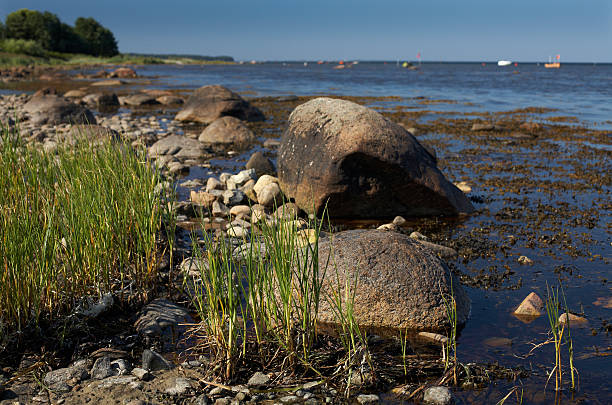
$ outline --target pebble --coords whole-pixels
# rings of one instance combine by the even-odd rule
[[[397,216],[393,219],[392,223],[398,226],[402,226],[403,225],[407,222],[406,219],[401,216]]]
[[[360,404],[378,404],[380,399],[377,395],[373,394],[362,394],[357,397],[357,402]]]
[[[152,375],[146,370],[142,368],[137,367],[135,368],[130,372],[140,380],[144,381],[148,381],[151,377]]]
[[[256,373],[252,375],[250,379],[248,381],[248,386],[262,386],[268,384],[271,380],[269,376],[261,372],[256,372]]]
[[[535,292],[531,292],[521,303],[516,309],[513,313],[516,315],[520,315],[536,317],[541,315],[544,304],[542,300]]]
[[[141,368],[147,370],[151,371],[164,370],[173,368],[171,363],[170,363],[162,356],[158,353],[148,349],[144,349],[142,356],[142,364]]]
[[[449,405],[454,403],[455,401],[451,391],[446,387],[440,386],[436,386],[425,389],[423,399],[423,404],[434,405]]]
[[[165,393],[175,396],[183,395],[189,391],[192,387],[191,380],[186,378],[178,377],[174,380],[174,384],[166,388]]]
[[[529,265],[533,264],[533,260],[532,260],[526,256],[520,256],[517,261],[518,261],[518,263],[526,265]]]

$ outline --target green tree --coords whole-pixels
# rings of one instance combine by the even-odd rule
[[[6,38],[6,29],[4,24],[1,20],[0,23],[0,40],[2,40]]]
[[[76,21],[74,31],[83,38],[88,44],[90,53],[97,56],[113,56],[118,54],[118,50],[117,43],[112,32],[98,23],[95,19],[79,17]]]
[[[37,42],[44,48],[48,50],[55,50],[57,44],[57,40],[61,27],[61,23],[59,19],[56,15],[49,12],[41,13],[35,10],[21,9],[8,15],[6,19],[6,36],[9,38],[29,40],[33,40]]]

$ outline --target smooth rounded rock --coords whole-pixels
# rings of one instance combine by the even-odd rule
[[[252,131],[239,119],[229,116],[225,116],[216,120],[203,130],[198,139],[202,143],[215,146],[231,147],[239,149],[246,149],[257,139]]]
[[[418,242],[400,233],[374,230],[352,230],[334,234],[334,238],[324,238],[319,243],[319,265],[322,270],[326,264],[328,256],[333,252],[335,260],[329,260],[336,266],[327,268],[323,287],[327,294],[338,288],[337,282],[343,289],[347,281],[352,288],[357,277],[354,301],[354,318],[359,325],[368,328],[424,330],[425,331],[442,331],[448,324],[444,301],[444,297],[448,300],[452,291],[457,305],[457,319],[459,324],[465,323],[469,314],[470,300],[458,281],[452,274],[442,260]],[[335,314],[328,301],[322,300],[319,312],[319,321],[331,323],[336,323]]]
[[[266,118],[261,111],[250,104],[237,94],[222,86],[216,85],[208,85],[200,88],[194,91],[174,119],[181,121],[193,121],[208,124],[223,116],[232,116],[245,121],[261,121]]]

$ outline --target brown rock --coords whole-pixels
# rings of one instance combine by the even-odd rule
[[[175,119],[181,121],[194,121],[208,124],[221,117],[226,116],[232,116],[247,121],[261,121],[265,119],[263,113],[235,93],[222,86],[216,85],[208,85],[195,90],[186,102],[184,107],[177,115]]]
[[[169,95],[163,95],[156,98],[157,102],[161,104],[168,105],[177,105],[182,104],[185,102],[184,101],[181,97]]]
[[[452,291],[456,302],[458,323],[462,324],[468,319],[470,300],[458,281],[442,261],[417,242],[406,236],[398,233],[373,230],[351,230],[337,233],[331,238],[325,238],[319,242],[319,265],[323,270],[331,248],[335,260],[330,259],[330,263],[335,263],[335,267],[328,267],[323,285],[324,292],[330,294],[340,287],[340,296],[344,301],[344,287],[346,283],[354,289],[354,314],[356,322],[363,327],[439,331],[443,330],[448,323],[444,303],[443,295],[448,298]],[[328,300],[322,300],[318,318],[323,322],[336,323],[335,316]],[[354,288],[355,277],[358,283]]]
[[[96,106],[106,107],[110,107],[119,106],[119,101],[117,95],[113,93],[108,94],[100,93],[95,93],[84,96],[81,101],[89,105]]]
[[[99,125],[89,125],[86,124],[82,125],[73,125],[68,133],[58,134],[57,139],[61,141],[65,141],[73,143],[80,139],[82,140],[86,140],[93,143],[99,143],[109,139],[114,140],[119,140],[120,136],[118,132],[109,128]]]
[[[81,90],[70,90],[64,94],[64,97],[69,98],[81,98],[85,96],[86,96],[87,93],[85,91]]]
[[[516,309],[513,313],[516,315],[531,316],[536,317],[541,315],[544,304],[540,297],[534,292],[531,292],[521,303]]]
[[[251,155],[251,156],[246,164],[246,169],[255,169],[257,177],[260,177],[265,174],[274,175],[276,171],[274,165],[270,159],[264,156],[261,151],[258,151]]]
[[[216,201],[217,197],[216,196],[206,192],[202,191],[197,192],[192,190],[190,193],[190,200],[194,203],[200,205],[206,206],[207,207],[211,207],[214,201]]]
[[[349,218],[391,218],[395,216],[453,215],[462,212],[472,212],[473,208],[466,196],[442,175],[430,154],[406,130],[372,110],[351,102],[326,98],[317,98],[297,107],[290,116],[288,125],[282,137],[277,163],[279,181],[282,190],[289,199],[293,198],[300,208],[310,213],[314,211],[320,215],[326,203],[330,216]]]
[[[127,67],[122,67],[116,69],[109,74],[108,77],[113,78],[137,78],[138,76],[135,70],[132,69]]]
[[[154,105],[160,103],[153,96],[146,94],[135,94],[122,98],[123,103],[127,105],[135,106],[146,105]]]
[[[35,92],[32,97],[39,97],[45,95],[58,95],[58,93],[56,89],[52,87],[45,87]]]
[[[565,313],[561,314],[559,318],[559,323],[562,325],[566,325],[569,323],[570,327],[576,326],[581,327],[586,326],[587,322],[589,321],[585,318],[571,313]]]
[[[231,116],[225,116],[216,120],[203,130],[199,137],[199,141],[205,144],[218,146],[231,147],[239,149],[246,149],[256,140],[255,136],[251,130],[240,120]]]
[[[491,123],[474,123],[471,128],[472,131],[492,131],[496,129],[495,125]]]
[[[99,81],[91,83],[90,85],[93,86],[119,86],[125,84],[125,82],[121,80],[102,80],[104,81]]]

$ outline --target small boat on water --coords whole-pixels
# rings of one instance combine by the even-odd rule
[[[512,64],[512,61],[506,60],[499,60],[497,63],[498,66],[508,66]]]
[[[419,68],[413,64],[409,62],[403,62],[401,66],[410,70],[416,70]]]
[[[556,55],[556,62],[552,62],[552,58],[550,56],[549,58],[549,62],[544,64],[545,68],[560,68],[560,55]]]

